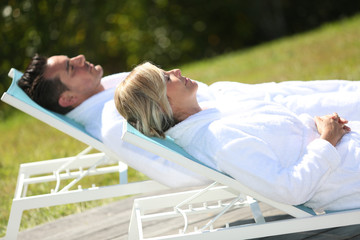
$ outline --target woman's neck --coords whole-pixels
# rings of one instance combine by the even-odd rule
[[[185,110],[180,110],[176,111],[176,114],[174,111],[174,117],[176,121],[176,122],[180,122],[184,120],[192,115],[193,115],[203,110],[202,109],[199,105],[197,105],[195,106],[189,107]]]

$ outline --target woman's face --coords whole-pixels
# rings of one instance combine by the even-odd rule
[[[171,105],[173,106],[179,104],[185,104],[190,103],[195,100],[196,102],[196,93],[198,86],[196,82],[188,78],[181,75],[181,71],[178,69],[174,69],[169,71],[164,71],[165,80],[166,82],[167,92],[167,96],[169,99]]]

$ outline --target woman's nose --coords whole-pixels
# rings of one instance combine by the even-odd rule
[[[179,69],[174,69],[173,72],[174,70],[174,75],[178,77],[182,76],[181,75],[181,70]]]

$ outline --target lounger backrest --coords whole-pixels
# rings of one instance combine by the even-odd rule
[[[128,123],[127,124],[126,130],[127,132],[132,134],[144,139],[147,141],[151,142],[163,148],[180,155],[193,161],[204,166],[209,167],[204,164],[189,154],[181,147],[174,142],[174,140],[167,136],[165,139],[163,139],[155,137],[148,137],[141,133]],[[213,170],[219,172],[218,170],[211,168]]]

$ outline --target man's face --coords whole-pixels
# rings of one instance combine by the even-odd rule
[[[53,79],[54,78],[59,77],[61,82],[70,90],[65,91],[60,97],[59,102],[60,105],[65,107],[68,106],[76,107],[82,102],[93,95],[103,90],[103,86],[101,84],[101,80],[103,73],[103,68],[99,65],[95,66],[87,61],[83,55],[79,55],[72,58],[62,55],[58,56],[53,56],[48,58],[47,65],[44,75],[45,78]]]

